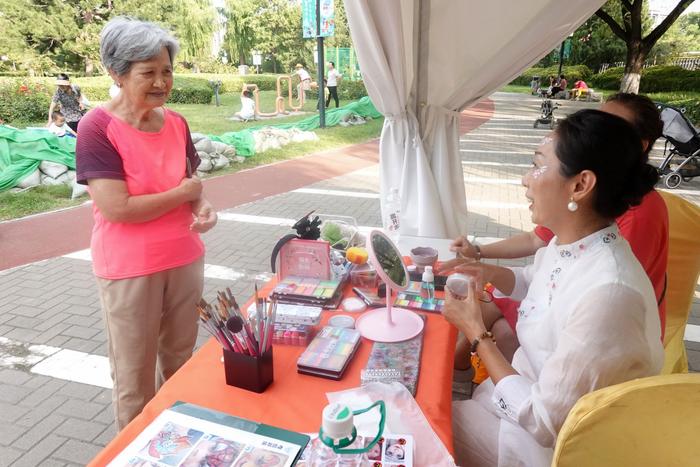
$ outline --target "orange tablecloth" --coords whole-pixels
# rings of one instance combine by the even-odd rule
[[[118,434],[91,462],[89,466],[102,466],[107,464],[133,440],[141,431],[163,411],[178,401],[188,402],[244,418],[300,432],[316,432],[319,427],[322,409],[327,405],[326,393],[360,386],[360,371],[365,367],[373,343],[364,339],[342,379],[337,381],[297,373],[296,364],[304,346],[275,345],[273,350],[274,380],[264,393],[259,394],[226,385],[220,345],[212,338],[174,375],[163,386],[156,396],[145,407],[142,413]],[[416,399],[434,430],[451,453],[452,451],[451,401],[453,356],[457,332],[438,314],[427,313],[427,318]],[[336,312],[324,312],[322,319],[323,324]]]

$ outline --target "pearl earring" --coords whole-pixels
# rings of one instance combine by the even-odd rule
[[[574,212],[578,209],[578,205],[573,199],[573,197],[571,197],[569,203],[567,204],[567,208],[570,212]]]

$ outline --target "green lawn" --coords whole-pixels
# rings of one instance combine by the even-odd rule
[[[87,199],[87,197],[71,200],[71,187],[64,185],[62,186],[38,186],[22,192],[16,193],[5,192],[0,194],[0,221],[12,219],[32,214],[78,205],[84,203]]]
[[[312,142],[293,143],[276,150],[271,150],[249,157],[242,163],[236,163],[223,170],[212,172],[212,177],[278,161],[298,157],[325,150],[364,142],[379,137],[384,119],[379,118],[362,125],[344,127],[340,126],[314,130],[320,140]],[[215,135],[257,126],[290,123],[315,115],[316,101],[306,101],[304,108],[305,114],[286,117],[278,117],[245,123],[232,121],[227,119],[240,109],[239,94],[223,94],[221,98],[221,106],[196,104],[172,104],[167,107],[184,115],[189,124],[191,131]],[[41,186],[15,194],[6,192],[0,194],[0,221],[75,205],[85,202],[87,197],[74,200],[70,200],[71,188],[62,186],[48,187]],[[275,107],[276,91],[261,91],[260,96],[260,111],[271,112]],[[32,122],[25,126],[43,126],[45,122]]]

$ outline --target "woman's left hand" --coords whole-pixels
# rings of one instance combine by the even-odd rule
[[[201,198],[197,201],[192,203],[192,211],[195,218],[194,222],[190,226],[190,230],[200,233],[206,232],[215,226],[218,219],[217,214],[210,203],[205,198]]]
[[[469,292],[467,298],[463,300],[458,299],[450,292],[448,288],[445,288],[446,303],[442,313],[446,320],[459,329],[467,338],[470,342],[487,330],[484,323],[480,304],[475,283],[472,280],[469,285]]]

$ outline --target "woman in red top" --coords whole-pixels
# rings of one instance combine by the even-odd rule
[[[665,304],[664,300],[668,249],[668,213],[664,201],[656,191],[651,191],[643,199],[640,205],[632,208],[616,220],[621,233],[630,244],[631,248],[652,282],[659,307],[661,326],[661,336],[663,341],[665,325]],[[663,127],[658,110],[653,102],[647,97],[628,93],[619,93],[609,97],[599,109],[623,118],[632,123],[642,138],[647,157],[655,142],[661,134]],[[451,249],[464,258],[472,258],[478,260],[482,258],[519,258],[532,255],[540,248],[547,245],[554,236],[551,231],[538,225],[533,231],[517,235],[505,240],[486,245],[473,245],[464,237],[460,237],[453,242]],[[511,357],[519,345],[514,331],[517,320],[517,311],[519,303],[506,298],[497,299],[491,304],[482,307],[486,324],[495,335],[499,346],[507,357]],[[465,342],[460,335],[455,360],[456,368],[464,368],[469,366]]]
[[[191,356],[197,336],[197,318],[196,303],[200,300],[203,286],[204,246],[198,235],[212,228],[217,220],[216,212],[203,196],[201,180],[192,175],[199,162],[186,121],[180,115],[165,108],[173,83],[173,65],[178,43],[169,33],[154,24],[126,18],[115,18],[101,32],[100,51],[103,64],[120,90],[119,94],[103,106],[94,109],[81,120],[76,149],[77,181],[87,185],[93,201],[94,226],[91,241],[91,250],[108,336],[108,351],[113,381],[113,407],[118,428],[122,428],[139,413],[161,385]]]

